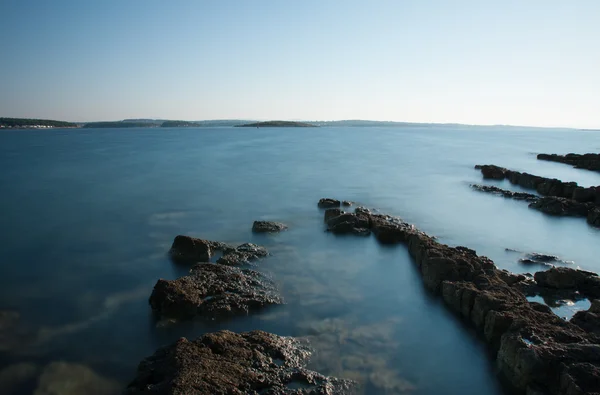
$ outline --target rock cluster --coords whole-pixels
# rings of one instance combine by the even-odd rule
[[[545,305],[528,301],[521,289],[532,286],[550,291],[564,289],[577,291],[589,297],[598,297],[600,290],[600,281],[595,274],[579,270],[564,268],[554,268],[547,272],[536,273],[533,279],[497,269],[491,260],[466,247],[451,247],[439,243],[429,236],[398,219],[387,219],[383,216],[369,215],[370,230],[383,242],[402,242],[406,244],[421,274],[426,288],[441,297],[449,309],[476,328],[491,348],[500,374],[516,391],[531,394],[580,395],[600,392],[600,338],[583,326],[560,319]],[[591,316],[586,318],[586,323],[593,321]]]
[[[590,153],[584,154],[580,154],[570,153],[566,155],[548,154],[543,154],[537,154],[537,159],[562,163],[571,165],[577,168],[592,170],[596,171],[600,171],[600,154]]]
[[[535,195],[527,193],[509,191],[493,186],[474,184],[469,185],[474,189],[478,191],[500,195],[504,197],[511,198],[516,200],[535,201],[539,199],[539,197]]]
[[[329,208],[340,207],[342,202],[336,199],[327,198],[323,198],[319,200],[318,205],[319,208]]]
[[[209,262],[211,257],[213,257],[216,251],[220,251],[224,254],[217,260],[217,263],[231,266],[235,266],[249,264],[259,259],[268,255],[266,248],[250,243],[245,243],[237,247],[234,247],[225,243],[195,238],[189,236],[177,235],[174,240],[171,248],[169,252],[171,256],[175,261],[188,263]]]
[[[323,395],[350,394],[354,386],[353,382],[324,376],[304,368],[310,353],[297,339],[279,336],[261,331],[246,332],[237,334],[229,331],[220,331],[215,333],[210,333],[192,341],[182,338],[172,345],[160,349],[140,363],[137,376],[127,387],[125,394],[166,394],[248,394],[252,395],[265,394]]]
[[[530,201],[529,207],[551,215],[562,216],[571,216],[586,217],[589,225],[600,227],[600,186],[585,188],[579,186],[574,182],[565,182],[555,179],[551,179],[514,171],[494,165],[476,165],[475,168],[480,170],[484,178],[493,179],[507,179],[513,184],[530,189],[534,189],[543,196],[538,198],[534,195],[524,194],[504,190],[496,187],[475,185],[475,189],[485,192],[500,194],[506,197]]]
[[[270,305],[284,303],[272,281],[257,271],[209,263],[197,264],[192,268],[189,275],[173,280],[158,279],[149,300],[150,304],[154,312],[161,318],[178,319],[188,319],[196,317],[208,319],[244,314]]]

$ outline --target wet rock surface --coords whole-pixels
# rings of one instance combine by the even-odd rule
[[[303,367],[310,357],[310,351],[296,339],[279,336],[261,331],[255,331],[237,334],[227,330],[208,334],[192,341],[182,338],[174,344],[160,349],[140,363],[137,376],[124,392],[129,395],[140,394],[269,394],[348,394],[353,392],[354,382],[324,376]]]
[[[250,243],[245,243],[233,249],[230,249],[216,261],[219,264],[230,266],[238,266],[251,264],[261,258],[268,256],[268,252],[266,248]]]
[[[279,232],[288,228],[285,224],[279,222],[267,221],[254,221],[252,228],[252,231],[256,233],[275,233]]]
[[[600,281],[594,273],[567,268],[554,268],[544,272],[538,272],[531,278],[499,270],[491,260],[466,247],[452,247],[439,243],[429,236],[396,218],[386,220],[385,216],[370,215],[370,227],[377,236],[376,228],[385,229],[388,235],[383,240],[405,243],[421,275],[426,288],[443,299],[448,308],[475,328],[489,346],[495,358],[499,374],[518,393],[531,393],[580,395],[600,392],[600,338],[586,329],[560,318],[546,305],[528,301],[523,290],[543,289],[550,293],[576,292],[588,297],[599,297]]]
[[[519,259],[519,262],[525,264],[551,264],[549,265],[558,264],[567,264],[572,262],[566,261],[555,255],[543,254],[534,252],[527,254],[523,258]]]
[[[571,199],[552,197],[543,197],[529,204],[529,207],[550,215],[559,216],[567,216],[586,217],[593,206],[588,203],[581,203]]]
[[[595,299],[597,300],[593,300],[589,309],[585,311],[580,311],[576,313],[570,321],[572,323],[578,326],[587,332],[595,334],[600,336],[600,300]]]
[[[596,171],[600,171],[600,154],[590,153],[584,154],[580,154],[570,153],[566,155],[548,154],[541,153],[537,155],[537,160],[543,160],[550,161],[567,164],[577,168],[591,170]]]
[[[272,281],[262,274],[256,271],[216,264],[205,263],[194,266],[191,270],[189,275],[173,280],[158,280],[150,297],[150,304],[154,312],[161,318],[180,319],[188,319],[196,317],[208,319],[238,315],[243,315],[270,305],[284,303]]]
[[[336,199],[326,198],[321,198],[318,203],[318,207],[321,208],[331,208],[340,207],[342,202]]]
[[[517,200],[534,201],[540,198],[535,195],[527,193],[509,191],[493,186],[482,185],[476,184],[469,185],[474,189],[478,191],[483,192],[490,193]]]
[[[191,236],[177,235],[174,240],[171,248],[169,252],[170,256],[176,261],[192,263],[197,262],[208,262],[213,254],[213,250],[211,244],[207,241],[202,239],[190,237]]]
[[[335,234],[349,234],[366,235],[370,234],[369,217],[365,215],[352,213],[343,213],[339,215],[331,217],[331,211],[328,216],[326,211],[326,218],[330,217],[327,221],[328,232],[329,231]]]

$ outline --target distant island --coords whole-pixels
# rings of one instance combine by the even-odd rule
[[[0,128],[4,128],[11,129],[15,128],[20,129],[34,129],[57,128],[72,128],[80,126],[74,123],[54,120],[36,119],[10,118],[0,118]]]
[[[151,123],[143,122],[116,121],[105,121],[103,122],[91,122],[83,124],[83,128],[125,128],[146,127],[156,127],[157,125]]]
[[[317,125],[312,124],[303,122],[285,121],[268,121],[264,122],[258,122],[239,125],[236,125],[236,127],[317,127]]]

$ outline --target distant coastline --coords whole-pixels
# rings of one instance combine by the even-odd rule
[[[267,121],[263,122],[257,122],[244,124],[240,125],[236,125],[236,127],[318,127],[318,125],[303,122],[287,121]]]
[[[0,117],[0,130],[11,129],[42,129],[65,128],[84,128],[88,129],[103,128],[193,128],[220,127],[343,127],[388,127],[403,128],[410,127],[417,128],[448,127],[502,129],[516,128],[538,130],[550,129],[598,132],[600,129],[591,129],[559,127],[548,127],[513,125],[477,125],[454,123],[425,123],[390,121],[356,120],[318,121],[280,121],[276,120],[266,121],[231,119],[203,120],[198,121],[151,119],[127,119],[116,121],[70,122],[56,120]]]

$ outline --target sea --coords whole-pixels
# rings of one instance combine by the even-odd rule
[[[323,374],[358,380],[363,394],[504,394],[484,343],[462,322],[446,310],[439,298],[426,291],[405,246],[382,246],[372,237],[336,236],[326,232],[318,202],[321,197],[343,199],[402,218],[447,244],[467,246],[494,260],[498,267],[520,273],[546,270],[547,265],[524,265],[518,260],[533,252],[556,255],[573,267],[599,272],[600,230],[590,227],[584,219],[551,217],[528,208],[526,203],[474,191],[469,184],[485,183],[516,191],[525,191],[505,181],[484,181],[475,164],[492,164],[588,186],[600,184],[600,173],[536,159],[536,153],[600,152],[600,132],[577,130],[439,125],[418,127],[221,128],[175,128],[0,130],[0,311],[11,311],[19,317],[0,324],[0,393],[5,394],[119,394],[135,376],[139,361],[181,337],[193,338],[218,330],[247,331],[257,329],[308,340],[314,350],[309,367]],[[180,234],[236,244],[250,242],[265,246],[272,253],[255,267],[273,277],[287,304],[226,321],[193,321],[166,325],[155,318],[147,301],[157,280],[183,277],[190,268],[171,262],[167,253],[175,236]],[[252,234],[251,229],[254,220],[272,220],[286,223],[290,229],[278,234]],[[565,300],[551,303],[555,312],[567,319],[590,302]]]

